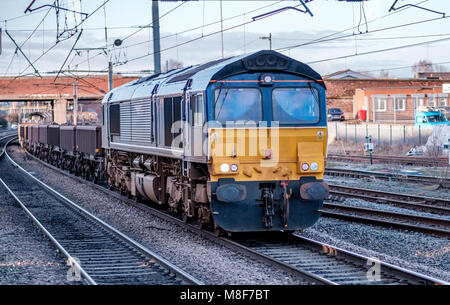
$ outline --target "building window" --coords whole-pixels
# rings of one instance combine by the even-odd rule
[[[425,98],[423,97],[416,96],[412,96],[413,106],[414,109],[416,109],[420,107],[425,105]]]
[[[394,102],[395,108],[393,108],[397,111],[404,111],[405,109],[406,102],[406,98],[402,97],[394,97]]]
[[[434,96],[429,96],[428,101],[428,106],[435,107],[436,105],[436,97]]]
[[[438,107],[443,107],[447,106],[447,98],[445,97],[439,97],[438,100]]]
[[[385,97],[375,97],[374,99],[374,103],[375,111],[386,111],[387,107],[387,98]]]

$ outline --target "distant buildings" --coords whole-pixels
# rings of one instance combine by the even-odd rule
[[[437,107],[450,106],[449,94],[443,92],[442,88],[444,83],[450,83],[450,73],[446,72],[435,72],[419,73],[420,78],[410,79],[383,79],[377,78],[347,69],[323,77],[327,87],[327,107],[332,108],[341,108],[344,112],[347,119],[361,118],[361,110],[366,112],[366,121],[371,122],[402,123],[413,123],[417,107],[422,106],[432,106]]]
[[[417,74],[417,78],[434,79],[446,80],[450,80],[450,72],[420,72],[418,73]]]
[[[345,69],[347,70],[343,70],[324,76],[323,78],[327,80],[328,79],[373,79],[373,77],[369,75],[354,71],[350,69]]]

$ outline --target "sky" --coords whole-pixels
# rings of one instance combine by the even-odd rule
[[[195,1],[159,1],[162,66],[168,61],[179,61],[185,66],[199,64],[222,57],[222,41],[221,28],[226,29],[223,33],[223,56],[228,57],[269,48],[269,40],[260,38],[272,34],[272,49],[306,63],[323,75],[346,69],[356,70],[378,77],[382,69],[392,77],[405,78],[413,76],[412,65],[423,59],[439,64],[440,68],[450,71],[450,20],[437,13],[410,6],[389,12],[394,0],[370,0],[360,3],[332,0],[312,0],[307,5],[313,16],[291,9],[286,9],[276,14],[253,21],[253,17],[279,9],[289,7],[303,8],[298,0],[266,1],[199,0]],[[36,0],[31,7],[32,12],[23,13],[32,0],[0,0],[0,25],[2,29],[0,63],[0,76],[23,76],[35,72],[7,35],[7,31],[41,75],[54,75],[59,70],[76,70],[83,74],[106,70],[109,60],[113,63],[114,71],[128,74],[147,73],[153,69],[153,45],[152,28],[148,26],[152,21],[151,0],[109,0],[103,8],[104,0],[59,0],[59,6],[87,14],[85,15],[60,10],[58,16],[55,9],[46,5],[53,4],[54,0]],[[396,7],[413,4],[450,15],[450,0],[398,0]],[[122,39],[121,47],[113,46],[116,39]],[[57,44],[57,34],[62,34]],[[82,16],[88,16],[81,24]],[[72,33],[63,30],[75,29]],[[223,22],[221,27],[221,10]],[[317,42],[325,37],[325,41]],[[105,40],[105,25],[107,36]]]

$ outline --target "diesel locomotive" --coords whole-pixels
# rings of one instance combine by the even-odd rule
[[[309,227],[317,221],[325,198],[328,194],[328,186],[323,181],[327,143],[326,88],[321,76],[307,65],[274,51],[263,50],[250,54],[214,61],[204,64],[144,77],[116,88],[106,94],[102,102],[103,116],[102,126],[21,126],[22,143],[29,151],[56,165],[95,180],[104,180],[110,186],[131,197],[163,205],[184,219],[217,231],[239,232],[250,231],[290,231]],[[40,130],[49,132],[58,129],[59,135],[40,140]]]

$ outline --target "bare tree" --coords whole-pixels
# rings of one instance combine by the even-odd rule
[[[7,120],[12,123],[18,123],[18,114],[16,113],[9,113],[7,116]]]
[[[384,79],[388,79],[389,77],[389,72],[384,70],[381,70],[380,73],[380,78]]]
[[[431,61],[425,60],[420,60],[414,65],[413,65],[412,69],[416,78],[418,75],[418,73],[429,72],[433,72],[433,64]]]
[[[166,62],[165,67],[162,69],[164,73],[165,72],[169,71],[173,69],[178,69],[183,68],[184,64],[180,61],[179,61],[172,59],[168,59],[170,60],[166,60]]]

